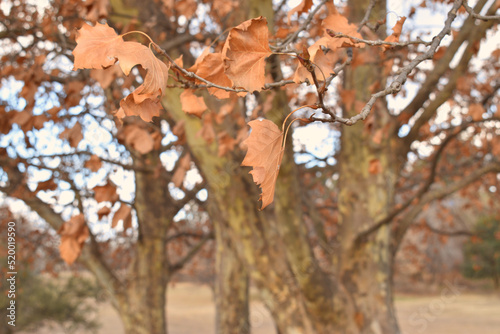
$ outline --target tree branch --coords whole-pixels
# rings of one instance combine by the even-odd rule
[[[434,182],[436,175],[437,166],[440,158],[446,146],[464,130],[468,127],[465,125],[459,130],[452,134],[445,139],[443,141],[439,147],[434,155],[433,159],[431,163],[430,172],[429,176],[425,182],[415,195],[401,205],[397,207],[385,217],[367,229],[359,233],[356,238],[356,243],[359,243],[363,241],[371,234],[379,229],[379,228],[392,222],[394,218],[409,207],[416,200],[420,200],[429,189]]]
[[[375,4],[380,0],[370,0],[370,2],[364,16],[362,20],[359,24],[357,32],[361,32],[361,29],[366,25],[368,21],[372,11],[375,6]]]
[[[431,93],[435,90],[436,86],[443,75],[449,68],[450,63],[455,56],[457,51],[464,42],[466,42],[471,32],[475,27],[475,20],[469,17],[462,26],[458,34],[448,46],[444,54],[438,62],[435,65],[432,70],[427,76],[424,82],[413,99],[404,109],[401,113],[412,115],[416,113],[419,109],[428,99]],[[486,4],[487,0],[480,0],[475,7],[475,10],[481,10],[484,5]]]
[[[198,252],[207,241],[214,238],[214,234],[212,233],[208,233],[210,234],[205,235],[196,245],[191,248],[185,256],[176,263],[171,265],[170,267],[170,271],[173,272],[177,271],[183,268]]]
[[[337,121],[346,125],[353,125],[359,121],[367,118],[371,110],[377,99],[388,95],[398,93],[406,81],[409,75],[419,64],[428,59],[432,59],[440,43],[445,36],[451,33],[451,25],[457,15],[458,10],[462,4],[462,0],[455,0],[451,9],[448,13],[447,19],[443,28],[433,39],[427,51],[417,56],[406,66],[400,69],[398,76],[383,90],[371,95],[370,99],[358,114],[350,118],[344,118],[336,116],[335,119],[330,121],[331,122]]]
[[[371,46],[380,46],[385,45],[393,47],[405,47],[409,45],[421,45],[430,46],[433,42],[428,42],[418,39],[414,41],[400,42],[389,42],[381,40],[370,40],[362,39],[344,34],[344,33],[329,31],[331,30],[327,30],[328,34],[332,37],[337,38],[348,38],[356,42],[364,43]]]
[[[438,92],[436,97],[425,107],[423,112],[417,120],[406,137],[403,142],[407,150],[411,144],[418,136],[420,128],[425,124],[433,117],[440,106],[449,99],[456,87],[458,79],[465,73],[470,61],[475,53],[475,42],[481,40],[485,35],[487,30],[493,25],[493,21],[488,21],[483,23],[471,32],[469,37],[467,46],[458,64],[453,71],[446,86]]]
[[[476,181],[484,175],[490,173],[500,173],[500,163],[494,162],[486,165],[473,171],[456,182],[429,192],[415,205],[407,212],[396,229],[393,237],[394,247],[394,252],[396,252],[406,232],[411,224],[420,213],[426,204],[432,201],[441,199],[467,186]]]
[[[294,33],[290,35],[279,45],[274,48],[274,51],[283,51],[289,45],[295,41],[300,33],[305,30],[312,20],[316,14],[329,0],[322,0],[316,7],[315,9],[311,11],[306,19],[301,25]]]
[[[97,243],[91,241],[90,245],[84,246],[78,261],[82,262],[87,268],[93,272],[100,282],[110,293],[113,303],[116,303],[115,297],[122,293],[122,284],[118,277],[113,272],[103,259],[102,255],[98,249]],[[35,212],[44,220],[56,231],[64,224],[64,220],[60,214],[56,213],[50,205],[44,202],[28,189],[27,185],[18,183],[13,184],[8,188],[2,188],[1,190],[6,192],[7,196],[11,196],[10,191],[16,191],[19,187],[23,187],[22,191],[17,193],[15,197],[21,200]],[[22,174],[11,169],[6,171],[10,180],[22,180]]]
[[[425,222],[425,224],[428,229],[434,233],[441,235],[452,236],[471,236],[475,234],[471,232],[466,230],[446,231],[438,229],[432,226],[427,222]]]
[[[473,8],[470,7],[467,3],[467,1],[463,1],[463,6],[470,15],[475,18],[478,19],[485,21],[490,20],[500,20],[500,15],[482,15],[475,12]]]

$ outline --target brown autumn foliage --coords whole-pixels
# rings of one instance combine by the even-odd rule
[[[498,196],[499,52],[491,49],[491,40],[498,23],[497,4],[480,0],[471,10],[464,1],[431,1],[406,13],[383,2],[349,0],[336,7],[332,1],[304,1],[292,8],[287,0],[274,5],[268,1],[115,1],[51,0],[45,9],[25,0],[0,7],[0,34],[4,47],[1,55],[0,152],[0,192],[23,201],[61,234],[61,255],[68,264],[78,261],[91,270],[113,299],[127,333],[166,333],[165,314],[154,311],[165,307],[165,285],[201,251],[215,257],[217,325],[221,333],[249,333],[248,290],[250,280],[256,286],[281,333],[307,332],[397,333],[392,304],[392,264],[402,242],[428,204],[457,192],[479,211]],[[440,9],[444,12],[437,31],[410,31],[426,11]],[[477,188],[490,198],[477,199]],[[446,219],[448,232],[458,227]],[[216,248],[206,246],[215,238]],[[328,135],[312,144],[325,131]]]

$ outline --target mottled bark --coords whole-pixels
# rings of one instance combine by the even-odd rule
[[[166,287],[171,274],[169,268],[166,249],[166,236],[173,215],[172,208],[164,203],[170,199],[167,179],[164,174],[146,173],[136,172],[136,190],[135,207],[139,224],[139,234],[135,250],[135,255],[124,284],[123,292],[118,299],[118,309],[127,334],[166,333],[166,317],[165,313],[166,297]],[[148,161],[153,166],[160,163],[158,152],[153,152],[143,161]]]
[[[343,333],[389,334],[399,333],[393,305],[392,282],[392,259],[390,250],[391,230],[386,226],[379,229],[368,238],[355,243],[356,236],[363,230],[367,228],[386,215],[393,206],[398,164],[395,158],[391,133],[395,131],[394,120],[389,114],[385,105],[381,101],[372,108],[369,127],[364,123],[359,123],[351,127],[342,127],[341,150],[339,158],[339,190],[338,205],[340,216],[340,223],[339,237],[341,250],[337,257],[338,272],[343,294],[337,300],[337,307],[343,307],[346,321]],[[345,70],[344,89],[356,91],[356,101],[365,102],[370,98],[369,86],[383,78],[381,67],[368,64]],[[349,4],[351,22],[361,22],[370,0],[351,0]],[[385,17],[385,1],[380,1],[374,6],[371,19],[380,19]],[[355,103],[351,106],[344,106],[343,111],[347,118],[359,112]],[[381,129],[390,135],[383,135],[380,142],[373,140],[374,132]],[[371,52],[368,50],[355,50],[355,52]]]

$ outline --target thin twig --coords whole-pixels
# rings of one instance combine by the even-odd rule
[[[368,21],[372,11],[375,5],[378,1],[379,0],[371,0],[369,4],[366,12],[364,17],[360,23],[358,28],[357,32],[360,32],[363,27],[365,26]]]
[[[176,64],[166,51],[156,44],[152,44],[158,52],[167,58],[170,63],[172,67],[179,71],[184,75],[189,78],[198,80],[206,84],[206,88],[216,88],[227,91],[232,92],[238,93],[243,92],[248,92],[248,90],[239,88],[232,88],[218,85],[199,76],[192,72],[186,70],[180,66]]]
[[[423,45],[428,46],[432,44],[432,41],[428,42],[422,40],[418,38],[418,39],[414,41],[400,42],[390,42],[379,40],[368,40],[355,37],[347,35],[343,33],[331,31],[332,30],[327,30],[327,32],[331,37],[336,38],[348,38],[352,41],[360,43],[364,43],[371,46],[380,46],[385,45],[393,47],[405,47],[409,45]]]
[[[310,12],[307,18],[295,32],[287,37],[282,43],[274,48],[274,51],[279,51],[283,50],[289,45],[294,42],[300,33],[305,30],[316,14],[329,0],[322,0],[314,10]]]

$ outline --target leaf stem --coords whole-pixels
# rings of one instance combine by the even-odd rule
[[[295,118],[297,119],[292,120],[288,125],[284,134],[283,138],[282,147],[282,151],[284,151],[286,144],[286,138],[289,130],[293,122],[298,121],[296,120],[300,120],[300,118]]]
[[[289,113],[283,122],[282,127],[282,132],[284,132],[285,126],[286,123],[288,118],[297,111],[304,108],[309,107],[307,108],[317,109],[317,107],[313,105],[305,105],[298,108],[297,108]]]
[[[138,33],[146,37],[147,37],[150,42],[150,44],[155,44],[151,37],[145,33],[140,31],[131,31],[127,32],[121,35],[118,36],[123,37],[130,34],[134,33]]]

